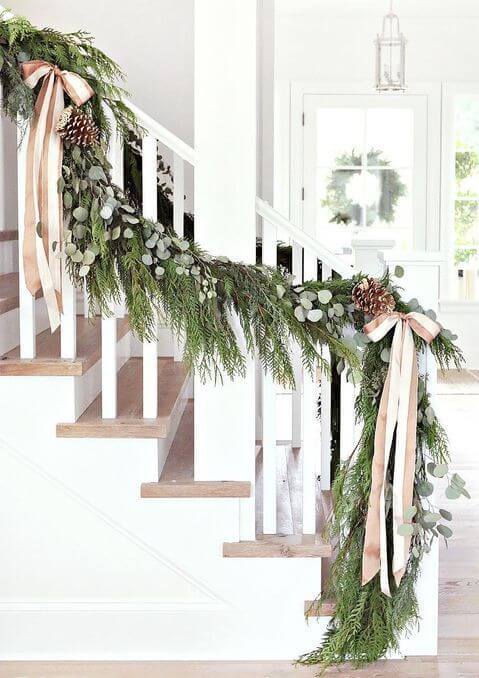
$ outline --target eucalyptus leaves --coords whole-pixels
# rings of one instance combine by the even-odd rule
[[[224,257],[212,257],[193,242],[178,237],[167,225],[143,219],[131,197],[112,183],[105,151],[110,129],[103,105],[110,106],[122,136],[127,140],[132,128],[139,132],[133,115],[123,102],[124,93],[114,81],[122,75],[115,63],[91,45],[91,38],[82,32],[66,35],[48,29],[38,30],[23,18],[5,19],[0,14],[0,56],[4,111],[15,121],[20,114],[27,121],[33,114],[36,93],[25,85],[18,73],[21,61],[41,58],[86,78],[96,94],[81,110],[87,110],[100,130],[100,143],[82,148],[67,142],[58,190],[64,195],[64,238],[56,247],[56,256],[65,257],[73,283],[86,286],[91,312],[110,315],[113,304],[124,301],[132,330],[142,339],[154,339],[159,313],[183,341],[185,363],[205,379],[239,378],[245,373],[246,353],[256,356],[277,382],[293,386],[292,344],[299,346],[304,367],[314,373],[317,365],[330,370],[317,349],[326,344],[336,359],[336,369],[360,386],[355,412],[363,427],[357,450],[341,468],[334,482],[334,513],[328,530],[338,538],[339,548],[325,596],[334,596],[337,608],[320,647],[302,658],[303,663],[327,666],[350,660],[357,664],[372,661],[397,648],[400,635],[417,623],[418,613],[414,589],[421,556],[430,549],[431,540],[440,535],[449,539],[451,513],[432,504],[433,480],[447,478],[446,496],[451,499],[469,495],[459,474],[449,474],[447,438],[431,406],[424,379],[419,381],[417,438],[414,500],[399,529],[412,536],[412,550],[405,575],[390,599],[380,592],[378,577],[361,587],[361,559],[371,481],[371,467],[378,410],[391,352],[391,336],[372,344],[364,333],[365,313],[354,307],[352,293],[360,278],[308,281],[298,286],[286,271],[234,262]],[[450,331],[443,329],[430,346],[440,367],[461,365],[461,354]],[[421,309],[416,299],[405,303],[387,274],[379,283],[400,314]],[[245,345],[239,343],[233,315],[239,320]],[[418,337],[417,348],[425,346]]]

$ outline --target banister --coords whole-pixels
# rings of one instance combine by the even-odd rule
[[[142,127],[159,141],[169,148],[194,167],[195,162],[195,152],[193,148],[147,114],[135,105],[130,102],[126,102],[127,105],[134,114]]]
[[[345,263],[342,259],[297,226],[283,216],[262,199],[258,197],[256,199],[256,212],[260,216],[284,231],[292,237],[298,244],[314,253],[318,259],[325,263],[343,277],[351,277],[355,272],[354,268]]]

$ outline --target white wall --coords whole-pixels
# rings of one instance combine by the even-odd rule
[[[79,3],[66,3],[62,0],[13,0],[5,4],[14,12],[26,16],[34,25],[52,27],[62,31],[86,30],[94,36],[96,46],[104,51],[120,65],[126,76],[125,88],[131,93],[131,100],[184,141],[192,145],[194,141],[194,98],[193,94],[194,76],[193,60],[194,44],[194,0],[136,0],[134,4],[121,0],[84,0]],[[185,165],[185,192],[187,196],[185,207],[188,211],[193,211],[193,175],[190,166]],[[172,158],[167,152],[162,150],[166,161],[172,163]]]
[[[276,79],[335,81],[374,80],[374,40],[381,27],[381,20],[387,9],[387,3],[358,0],[349,3],[320,0],[305,2],[294,0],[276,0]],[[396,0],[395,11],[400,15],[401,29],[407,39],[407,79],[419,81],[479,80],[479,45],[477,38],[479,31],[479,8],[461,0],[412,3],[407,0]]]
[[[386,13],[388,3],[382,0],[276,0],[275,27],[275,87],[277,93],[287,92],[289,83],[296,81],[347,83],[370,81],[373,94],[375,59],[373,42],[381,27],[382,16]],[[407,39],[406,58],[406,82],[415,83],[479,82],[479,3],[468,0],[420,0],[395,0],[394,7],[400,18],[401,29]],[[467,307],[472,316],[471,321],[458,327],[459,341],[464,350],[470,368],[479,368],[479,352],[476,347],[479,328],[478,304]],[[276,175],[275,182],[280,188],[275,194],[277,206],[288,204],[283,194],[288,190],[281,187],[287,185],[289,159],[281,161],[277,152],[276,172],[281,168],[281,176]],[[454,331],[458,320],[464,312],[463,306],[453,312],[453,303],[441,310],[441,320]],[[439,240],[440,222],[437,218],[431,230],[431,238]],[[284,130],[284,124],[277,114],[283,109],[277,108],[275,126]],[[440,149],[441,139],[438,133],[435,148]]]
[[[12,0],[6,4],[15,12],[24,15],[36,25],[53,27],[63,31],[88,30],[95,38],[95,45],[104,51],[119,63],[127,76],[126,86],[136,104],[189,144],[193,144],[193,0],[138,0],[134,3],[117,0],[84,0],[78,3],[66,2],[62,0]]]

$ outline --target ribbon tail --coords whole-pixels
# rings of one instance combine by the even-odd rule
[[[36,242],[37,262],[41,284],[47,308],[51,331],[53,332],[60,326],[60,310],[59,303],[53,281],[53,279],[45,252],[43,240],[36,234]]]
[[[363,552],[362,573],[362,584],[364,585],[380,572],[381,591],[386,595],[390,597],[387,544],[386,523],[385,488],[387,471],[394,432],[397,420],[397,414],[399,398],[400,356],[402,340],[402,323],[396,323],[391,353],[390,363],[380,402],[376,427],[375,436],[371,486]]]
[[[394,518],[394,541],[393,574],[398,587],[407,567],[411,540],[411,536],[400,536],[397,531],[400,524],[404,522],[404,513],[412,504],[413,494],[416,446],[418,372],[416,354],[413,337],[411,330],[408,326],[403,347],[403,357],[401,379],[401,399],[398,419],[398,423],[393,502]]]

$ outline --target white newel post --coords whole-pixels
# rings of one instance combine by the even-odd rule
[[[404,277],[397,281],[403,289],[402,296],[406,301],[417,297],[424,310],[431,309],[437,312],[442,259],[440,254],[429,252],[398,253],[393,251],[382,252],[377,240],[362,241],[357,249],[353,240],[353,248],[355,252],[355,266],[364,272],[378,277],[388,267],[392,273],[398,264],[404,269]],[[431,552],[423,557],[420,574],[416,588],[419,605],[419,617],[423,620],[417,632],[408,637],[403,638],[400,647],[401,655],[436,655],[438,642],[438,570],[439,558],[438,541],[435,540]],[[433,404],[436,387],[436,365],[431,353],[427,351],[419,360],[420,374],[427,375],[428,389],[432,396]],[[367,262],[371,263],[371,268],[367,268]],[[365,246],[368,241],[370,248]]]
[[[195,233],[196,237],[211,253],[253,263],[255,258],[256,221],[255,214],[256,179],[256,45],[257,15],[256,0],[195,0]],[[255,450],[255,373],[253,360],[248,360],[246,378],[215,385],[195,379],[195,478],[199,480],[250,480],[254,489]],[[254,492],[252,497],[240,500],[240,522],[239,535],[241,539],[255,539]]]

